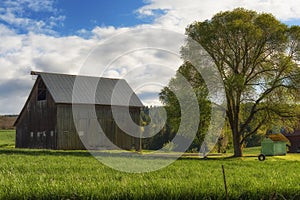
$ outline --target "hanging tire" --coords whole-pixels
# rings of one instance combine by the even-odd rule
[[[260,154],[258,157],[259,161],[264,161],[266,157],[265,156],[264,154]]]

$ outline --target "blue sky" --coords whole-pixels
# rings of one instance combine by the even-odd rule
[[[83,29],[92,30],[96,26],[108,26],[123,27],[134,26],[145,22],[143,19],[139,18],[135,10],[136,10],[146,4],[142,1],[122,0],[124,1],[116,0],[105,1],[103,0],[89,0],[84,2],[80,0],[61,0],[57,2],[57,5],[60,9],[60,13],[66,16],[66,18],[64,21],[64,26],[60,26],[57,30],[62,34],[66,34],[68,35],[76,33],[77,30]]]
[[[300,25],[300,6],[298,1],[292,0],[203,0],[199,1],[191,0],[146,0],[142,1],[122,0],[88,0],[84,1],[80,0],[0,0],[0,72],[2,76],[0,80],[0,114],[18,114],[23,106],[34,82],[29,72],[33,70],[78,74],[98,75],[117,78],[125,78],[140,96],[145,104],[155,104],[159,103],[156,95],[174,74],[181,62],[179,54],[180,47],[183,43],[184,31],[186,26],[196,20],[200,21],[211,18],[216,12],[231,10],[237,7],[242,7],[260,12],[272,13],[276,18],[290,25]]]
[[[136,11],[139,8],[147,4],[142,1],[118,0],[103,1],[105,0],[88,0],[83,2],[82,0],[60,0],[52,1],[46,0],[44,6],[42,1],[36,4],[37,8],[27,2],[29,1],[21,1],[20,7],[14,5],[11,0],[4,0],[4,5],[1,9],[6,9],[12,11],[16,17],[25,18],[36,21],[42,21],[47,23],[56,22],[56,25],[51,26],[51,30],[56,31],[59,36],[71,35],[75,34],[82,29],[91,30],[97,26],[105,26],[126,27],[144,23],[151,23],[151,19],[147,19],[139,17]],[[12,23],[0,17],[0,22],[10,27],[16,29],[20,33],[26,33],[28,27]]]

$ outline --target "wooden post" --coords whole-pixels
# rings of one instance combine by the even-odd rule
[[[142,130],[143,126],[141,119],[141,112],[143,109],[144,108],[140,108],[138,117],[140,117],[138,119],[140,128],[139,132],[140,131],[139,146],[139,152],[142,153],[142,135],[144,130],[143,128]]]
[[[227,188],[226,177],[224,167],[224,165],[222,165],[222,170],[223,176],[224,184],[226,195],[226,200],[229,200],[228,192]]]
[[[140,135],[139,144],[139,152],[142,153],[142,137],[141,139],[142,135],[142,131],[140,131]]]

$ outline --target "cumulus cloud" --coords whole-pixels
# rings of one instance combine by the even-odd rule
[[[21,109],[24,103],[19,104],[21,98],[25,103],[26,97],[25,93],[14,92],[14,98],[8,94],[7,85],[13,80],[19,79],[24,81],[27,90],[25,90],[17,84],[12,84],[9,90],[15,87],[15,91],[22,90],[28,92],[33,83],[33,79],[28,75],[31,70],[50,72],[67,73],[118,78],[125,78],[137,93],[142,96],[146,97],[143,93],[156,94],[150,99],[148,94],[145,104],[150,104],[157,103],[157,93],[161,89],[157,89],[157,85],[166,85],[171,77],[175,72],[181,61],[178,53],[181,44],[184,38],[182,34],[162,29],[149,29],[148,25],[129,28],[96,27],[93,37],[89,38],[84,38],[77,36],[56,37],[43,34],[30,33],[26,34],[18,34],[2,25],[0,31],[1,38],[6,38],[10,45],[0,45],[0,67],[0,73],[4,75],[0,82],[0,90],[1,98],[0,103],[9,101],[16,106],[10,113],[18,113]],[[6,112],[7,108],[0,107],[0,113]],[[143,90],[140,89],[143,84]]]
[[[6,105],[5,102],[10,102],[11,106],[12,107],[0,106],[0,113],[18,113],[21,109],[25,101],[33,83],[33,81],[29,74],[31,70],[54,72],[76,73],[79,69],[85,58],[94,45],[94,41],[92,39],[88,40],[76,36],[62,37],[57,37],[32,33],[20,35],[10,30],[2,24],[0,27],[0,36],[2,41],[0,45],[0,72],[2,77],[0,81],[0,105]],[[24,91],[28,92],[24,96]]]
[[[293,19],[300,19],[300,5],[298,1],[292,0],[281,1],[281,0],[236,0],[217,0],[213,1],[209,0],[203,0],[199,1],[189,0],[181,1],[183,0],[148,0],[149,4],[140,8],[137,12],[141,15],[146,17],[148,16],[152,17],[155,16],[155,23],[165,27],[173,28],[179,31],[183,31],[186,26],[194,21],[202,21],[211,18],[214,14],[218,12],[227,10],[231,10],[238,7],[243,7],[247,9],[255,10],[259,12],[264,12],[271,13],[280,20],[285,21]],[[164,15],[157,15],[157,10],[164,11]]]
[[[49,34],[53,34],[57,33],[52,28],[62,25],[65,19],[65,15],[60,15],[59,11],[55,7],[55,0],[20,0],[16,1],[12,0],[3,0],[1,3],[3,7],[0,11],[0,21],[7,23],[15,29],[21,32],[25,31],[26,32],[45,33]],[[37,13],[47,13],[48,17],[40,19],[33,19],[30,17],[32,12]]]
[[[112,31],[112,29],[98,31],[105,34],[100,35],[104,39],[100,41],[90,54],[81,69],[79,74],[93,75],[116,78],[124,78],[139,95],[146,97],[143,93],[147,93],[152,94],[152,101],[147,94],[147,100],[142,98],[142,101],[146,104],[157,104],[158,98],[158,93],[163,86],[167,85],[171,77],[175,74],[176,70],[181,63],[179,51],[182,44],[183,44],[185,37],[183,34],[166,29],[160,28],[151,28],[148,26],[140,26],[129,29],[124,29],[116,30],[114,35],[110,37],[106,37],[106,33]],[[140,90],[141,86],[143,86],[143,90]],[[156,85],[160,85],[159,89]]]

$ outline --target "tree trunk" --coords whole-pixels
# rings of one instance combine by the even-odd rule
[[[242,157],[242,146],[240,142],[240,136],[237,131],[233,131],[233,137],[234,153],[234,157]]]

